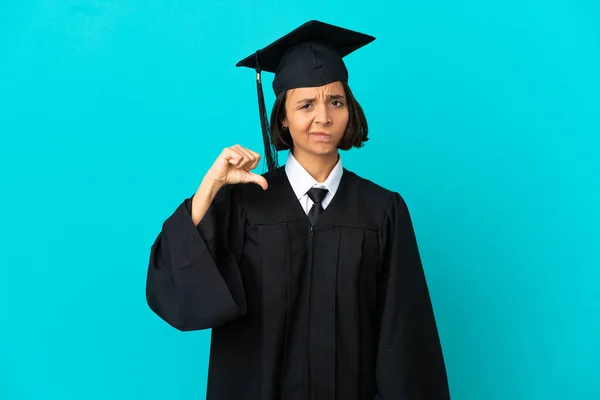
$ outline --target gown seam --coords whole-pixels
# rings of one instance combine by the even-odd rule
[[[338,251],[336,267],[335,276],[335,285],[334,308],[334,313],[333,311],[334,318],[333,331],[334,329],[333,338],[334,339],[333,344],[334,349],[333,352],[333,380],[332,385],[333,389],[333,399],[337,398],[337,335],[337,308],[339,272],[340,266],[340,258],[341,260],[340,252],[342,241],[342,230],[339,230],[338,235],[338,243],[337,245]]]
[[[284,326],[285,328],[281,360],[280,373],[281,374],[280,381],[280,398],[283,399],[284,397],[284,387],[282,383],[284,379],[284,366],[286,361],[287,349],[289,330],[289,306],[290,302],[289,297],[289,276],[290,272],[289,241],[289,233],[286,225],[284,230],[286,251],[287,257],[286,256],[285,287],[286,297],[285,324]]]
[[[381,227],[372,227],[351,226],[335,224],[325,223],[327,224],[318,224],[318,223],[314,226],[322,228],[324,227],[349,229],[366,231],[375,232],[379,232],[381,229]],[[305,221],[291,220],[284,220],[272,223],[264,223],[260,224],[252,223],[247,220],[249,227],[265,227],[291,223],[292,222],[297,222],[303,224],[305,223]]]

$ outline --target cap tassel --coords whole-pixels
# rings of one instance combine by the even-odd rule
[[[256,59],[256,70],[257,88],[259,112],[261,124],[265,154],[268,170],[270,172],[278,168],[278,164],[277,151],[272,142],[270,129],[263,93],[261,79],[261,69],[258,62],[258,50],[255,55]]]

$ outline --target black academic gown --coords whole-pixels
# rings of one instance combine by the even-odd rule
[[[186,199],[165,222],[151,249],[146,295],[149,307],[170,325],[182,331],[212,328],[207,400],[386,400],[449,399],[446,371],[430,298],[408,209],[401,197],[345,169],[337,192],[312,229],[282,167],[279,175],[265,174],[270,188],[265,192],[256,184],[229,185],[220,190],[202,221],[195,227],[190,216],[191,199]]]

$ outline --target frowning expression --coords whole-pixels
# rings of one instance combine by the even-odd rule
[[[288,128],[294,144],[294,152],[298,151],[318,155],[324,155],[337,152],[338,146],[343,137],[348,124],[349,114],[344,88],[342,84],[338,81],[323,86],[291,89],[287,93],[285,106],[286,110],[286,118],[282,121],[282,125]]]

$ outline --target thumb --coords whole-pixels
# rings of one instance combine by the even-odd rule
[[[257,184],[262,187],[263,190],[267,190],[268,186],[268,182],[267,181],[263,176],[250,172],[248,172],[248,175],[247,182]]]

